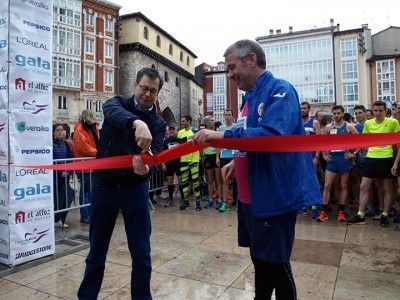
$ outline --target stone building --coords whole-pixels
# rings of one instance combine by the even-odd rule
[[[141,13],[139,12],[121,16],[120,20],[119,43],[120,88],[119,91],[121,95],[130,96],[133,94],[133,87],[136,77],[137,71],[144,67],[152,67],[157,69],[164,78],[165,82],[163,87],[158,96],[158,99],[163,117],[167,123],[179,123],[180,117],[195,112],[201,112],[196,106],[201,105],[200,101],[191,102],[193,88],[195,64],[196,55],[188,48],[177,40],[171,35]],[[192,115],[193,120],[197,120],[199,116]]]

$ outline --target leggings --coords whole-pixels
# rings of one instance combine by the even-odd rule
[[[275,263],[263,261],[256,259],[252,257],[253,262],[255,271],[255,300],[262,300],[271,299],[274,288],[275,290],[275,299],[280,300],[295,300],[297,297],[296,288],[290,264],[290,262],[282,263]]]
[[[201,195],[200,193],[199,178],[199,164],[197,163],[189,163],[181,162],[180,166],[182,181],[182,186],[184,198],[187,199],[189,196],[190,191],[189,186],[189,175],[190,177],[192,182],[194,193],[195,196],[197,200],[199,200]]]

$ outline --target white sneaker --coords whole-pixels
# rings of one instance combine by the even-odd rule
[[[64,224],[61,223],[63,222],[59,221],[57,222],[53,225],[57,228],[68,228],[69,226],[70,225]]]

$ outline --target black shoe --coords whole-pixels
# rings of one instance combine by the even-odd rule
[[[389,223],[388,216],[384,215],[382,215],[380,221],[381,228],[382,227],[389,227]]]
[[[181,210],[185,210],[186,209],[186,205],[184,200],[183,202],[181,202],[179,209]]]
[[[362,225],[366,224],[365,217],[361,218],[358,214],[356,215],[346,223],[349,225]]]
[[[163,205],[165,206],[163,207],[174,207],[175,205],[175,201],[173,199],[169,199],[169,201]]]
[[[200,211],[201,210],[200,201],[201,200],[197,200],[196,203],[196,208],[195,206],[196,211]]]
[[[184,202],[186,207],[190,207],[190,204],[188,200],[184,200],[186,201]]]

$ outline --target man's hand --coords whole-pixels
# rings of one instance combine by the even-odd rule
[[[331,161],[332,157],[333,156],[323,153],[322,156],[324,160],[328,162]]]
[[[146,123],[140,120],[137,120],[133,122],[133,127],[136,129],[135,134],[135,141],[137,142],[138,146],[144,150],[148,150],[151,144],[152,140],[152,136]]]
[[[223,139],[224,135],[222,132],[219,132],[207,129],[203,129],[199,131],[193,136],[193,140],[199,143],[203,143],[201,144],[207,143],[213,140],[222,139]]]
[[[232,159],[230,162],[221,169],[222,179],[225,181],[232,181],[233,179],[235,168],[234,162]]]
[[[132,161],[133,165],[134,173],[138,175],[143,176],[147,175],[149,172],[149,166],[143,163],[143,161],[141,157],[137,155],[135,156],[134,156]]]

